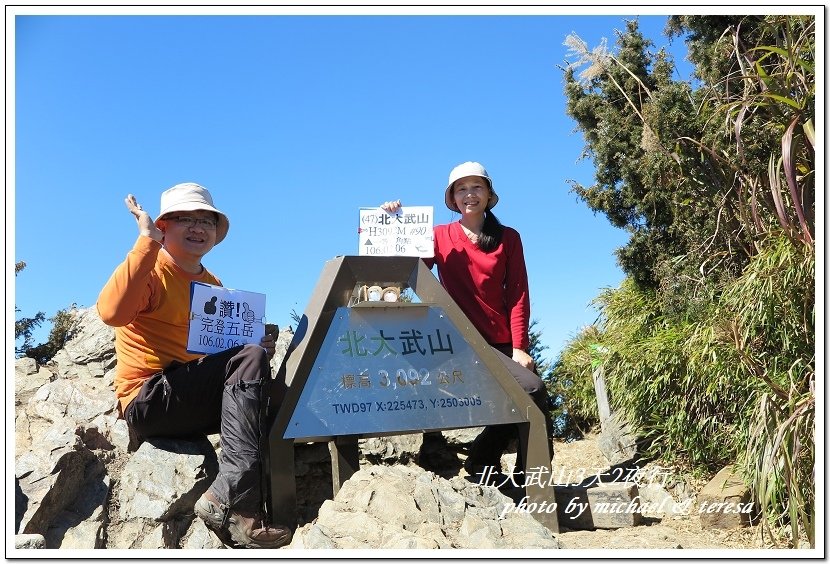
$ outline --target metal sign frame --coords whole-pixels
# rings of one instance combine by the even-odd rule
[[[518,453],[526,469],[545,468],[550,476],[549,444],[544,416],[511,373],[525,369],[489,345],[419,257],[338,256],[326,262],[311,298],[299,323],[287,355],[283,359],[277,372],[270,398],[271,404],[279,404],[280,408],[268,425],[268,446],[265,458],[268,501],[268,509],[275,523],[296,527],[297,519],[296,478],[294,472],[294,442],[328,442],[332,461],[333,496],[337,493],[342,483],[359,469],[358,438],[364,438],[443,429],[431,427],[434,422],[427,421],[419,428],[396,432],[284,439],[287,428],[338,308],[349,305],[355,288],[359,283],[375,280],[398,281],[411,289],[422,303],[441,307],[451,322],[478,355],[492,377],[504,391],[504,397],[521,415]],[[543,484],[529,484],[524,488],[530,502],[554,503],[554,488]],[[553,532],[559,532],[557,512],[533,514],[535,518]],[[400,303],[380,303],[372,307],[402,307]]]

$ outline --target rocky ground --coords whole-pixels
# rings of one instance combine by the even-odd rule
[[[749,527],[727,530],[703,528],[697,515],[693,513],[671,516],[648,516],[640,526],[608,530],[599,529],[590,531],[564,529],[557,537],[564,549],[753,549],[772,548],[771,543],[762,540],[759,527]],[[557,443],[553,461],[553,474],[573,475],[585,468],[607,468],[608,462],[598,448],[596,435],[587,435],[584,439],[568,443]],[[687,495],[692,495],[703,487],[703,482],[687,484]]]
[[[222,549],[222,545],[193,514],[192,506],[215,475],[217,438],[159,444],[146,443],[136,452],[128,452],[126,424],[115,417],[112,387],[114,352],[113,332],[102,324],[92,310],[83,310],[76,336],[58,354],[47,369],[28,359],[15,362],[15,547],[22,549]],[[299,528],[289,549],[340,548],[559,548],[581,550],[602,549],[758,549],[777,548],[754,527],[718,529],[703,527],[694,510],[645,514],[642,524],[611,529],[573,530],[563,527],[554,536],[528,514],[502,512],[509,499],[493,488],[476,486],[462,468],[476,429],[444,432],[443,443],[431,444],[421,433],[360,440],[361,471],[345,483],[338,497],[331,501],[331,466],[326,443],[295,446]],[[557,484],[577,484],[594,474],[609,471],[604,434],[556,445],[552,468]],[[669,480],[639,490],[639,495],[682,505],[694,501],[704,485],[671,472]],[[650,463],[639,469],[643,476],[662,474],[659,464]],[[506,454],[501,463],[509,470],[515,461],[515,454]],[[285,349],[291,335],[279,336]]]
[[[728,529],[704,527],[692,504],[691,510],[671,515],[645,511],[643,522],[636,526],[607,529],[581,530],[566,528],[560,519],[561,531],[553,536],[561,549],[584,550],[588,554],[593,550],[621,549],[648,550],[734,550],[737,557],[747,550],[785,548],[761,537],[760,528],[756,526]],[[572,483],[574,478],[588,477],[595,472],[607,472],[610,465],[598,446],[598,434],[588,434],[581,440],[568,443],[557,442],[552,467],[553,476],[572,478],[561,483]],[[450,448],[433,451],[423,446],[419,460],[412,459],[402,468],[423,467],[448,480],[462,479],[475,482],[463,468],[467,448],[456,445],[450,438]],[[653,472],[655,476],[670,475],[669,481],[659,481],[677,502],[694,501],[706,482],[702,480],[695,481],[661,467],[657,462],[641,465],[640,472],[647,474]],[[316,523],[322,499],[306,506],[306,523],[301,529],[301,534],[308,535],[306,531]],[[376,447],[369,443],[363,443],[364,454],[380,448],[389,448],[389,444],[379,441]],[[511,468],[515,460],[515,454],[505,454],[502,460],[503,469]],[[361,467],[368,462],[362,458]],[[518,548],[514,545],[500,548]],[[424,548],[424,546],[411,546],[410,548]],[[510,495],[508,489],[501,492]]]

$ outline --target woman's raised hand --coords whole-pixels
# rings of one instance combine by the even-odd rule
[[[380,207],[384,210],[389,213],[395,213],[402,207],[401,200],[395,200],[393,201],[388,201],[383,203]]]

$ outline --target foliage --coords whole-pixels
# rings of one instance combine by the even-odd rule
[[[557,435],[567,439],[580,437],[600,423],[593,377],[594,370],[598,365],[596,346],[600,338],[597,328],[593,325],[586,327],[573,339],[569,342],[547,374],[546,382],[551,396],[555,399],[554,420],[558,422]]]
[[[528,353],[535,362],[537,371],[540,375],[548,372],[550,364],[542,355],[544,351],[549,348],[542,344],[542,334],[541,330],[537,330],[538,320],[532,319],[530,322],[528,331],[530,343]]]
[[[603,292],[596,300],[602,310],[595,341],[606,348],[605,376],[612,402],[649,440],[651,453],[707,473],[738,459],[770,527],[789,526],[794,545],[804,535],[814,544],[815,306],[815,17],[789,15],[737,16],[673,16],[666,25],[669,36],[685,36],[698,85],[671,80],[672,61],[662,52],[652,53],[633,21],[618,36],[615,54],[603,43],[593,49],[573,35],[566,40],[573,62],[565,71],[567,110],[586,139],[586,154],[596,165],[596,182],[589,187],[572,182],[572,189],[587,205],[630,233],[629,242],[616,254],[628,278],[620,288]],[[577,338],[568,345],[557,368],[559,376],[588,386],[590,358]]]
[[[296,325],[298,327],[300,326],[303,316],[294,309],[292,308],[291,313],[290,311],[290,316],[292,320]],[[294,329],[289,326],[293,331]]]
[[[755,418],[743,456],[743,466],[769,525],[788,525],[795,546],[803,533],[814,546],[815,508],[814,452],[815,280],[814,234],[815,230],[815,19],[810,16],[767,16],[741,19],[737,24],[728,26],[718,40],[706,45],[695,41],[708,27],[708,21],[678,17],[670,20],[675,30],[690,30],[692,43],[703,58],[716,51],[723,56],[717,74],[709,72],[710,86],[701,98],[733,133],[731,151],[718,147],[713,139],[701,139],[705,155],[733,177],[734,192],[727,193],[726,204],[731,205],[745,232],[751,234],[753,258],[741,277],[724,292],[723,307],[734,315],[734,344],[745,372],[764,386],[754,402]]]
[[[604,366],[606,383],[613,408],[638,429],[648,445],[648,453],[670,463],[679,463],[699,472],[713,472],[732,461],[743,440],[742,432],[752,412],[746,401],[753,393],[753,383],[737,373],[738,358],[720,338],[721,321],[716,311],[709,311],[708,320],[680,322],[657,313],[655,293],[641,290],[628,279],[617,290],[606,290],[595,300],[602,312],[601,329],[603,346],[608,350]]]
[[[576,35],[566,39],[573,60],[565,71],[567,110],[586,140],[585,156],[592,159],[596,168],[596,182],[589,187],[571,181],[572,189],[592,210],[604,213],[612,224],[630,232],[629,242],[616,252],[621,267],[643,289],[674,289],[665,295],[668,305],[685,300],[683,296],[700,292],[695,286],[707,286],[697,274],[701,266],[699,250],[720,242],[710,236],[718,231],[719,219],[710,213],[720,201],[707,172],[698,170],[691,176],[682,167],[694,160],[678,154],[677,137],[698,137],[702,128],[689,84],[671,81],[672,61],[665,51],[649,52],[651,45],[640,33],[636,21],[627,22],[627,31],[618,35],[616,56],[602,46],[591,51]],[[725,273],[739,271],[745,262],[745,256],[734,254],[724,258]],[[575,70],[588,66],[578,77]],[[679,262],[676,257],[688,257]]]
[[[56,353],[65,346],[66,342],[71,338],[75,319],[76,306],[73,304],[70,308],[61,310],[48,320],[52,323],[49,336],[46,342],[31,347],[25,351],[25,356],[33,358],[41,365],[46,363],[53,358]]]
[[[15,348],[16,357],[28,357],[33,358],[40,364],[45,364],[62,348],[71,336],[71,331],[74,320],[75,304],[68,309],[60,310],[52,317],[48,319],[53,324],[47,341],[38,345],[34,346],[32,332],[46,320],[45,314],[41,312],[30,318],[23,318],[15,320],[15,340],[23,337],[23,343]],[[15,264],[15,276],[26,267],[26,262],[20,261]],[[16,306],[15,308],[16,313],[20,311]]]
[[[617,253],[621,267],[642,289],[656,289],[662,311],[683,315],[687,307],[695,308],[741,272],[757,249],[758,240],[780,225],[791,236],[811,244],[814,227],[814,18],[795,16],[676,16],[669,20],[668,30],[675,36],[687,31],[690,57],[704,86],[695,90],[687,83],[671,80],[672,61],[663,50],[653,53],[634,22],[628,22],[626,31],[618,35],[616,55],[603,44],[593,50],[573,34],[566,39],[571,61],[565,72],[567,110],[586,140],[585,156],[594,160],[597,181],[589,187],[572,181],[572,190],[594,210],[605,214],[613,225],[629,230],[630,240]]]
[[[698,92],[699,112],[709,118],[699,140],[680,136],[679,143],[691,151],[690,158],[705,161],[724,192],[723,208],[727,206],[754,244],[749,253],[757,252],[757,242],[763,235],[782,229],[787,236],[812,246],[815,216],[814,158],[815,82],[815,20],[809,16],[760,16],[732,17],[730,25],[721,29],[717,40],[712,40],[713,31],[709,18],[696,16],[675,16],[668,21],[671,34],[689,31],[690,60],[705,63],[698,65],[699,75],[707,85]]]
[[[45,313],[39,312],[32,317],[26,317],[15,320],[15,342],[22,337],[23,341],[21,345],[15,347],[15,353],[16,357],[25,356],[27,351],[33,346],[33,331],[42,324],[45,319]],[[15,277],[27,266],[24,261],[20,261],[15,264]],[[15,306],[15,313],[22,311]]]
[[[732,336],[745,376],[762,384],[747,442],[739,460],[769,525],[789,527],[793,541],[796,545],[801,531],[813,546],[815,542],[815,309],[814,295],[815,257],[808,247],[783,235],[768,244],[753,260],[746,272],[724,296],[724,303],[733,316]]]
[[[553,436],[566,440],[574,440],[580,438],[597,422],[596,407],[592,386],[586,391],[589,395],[587,402],[582,399],[586,390],[575,387],[585,388],[582,381],[563,378],[557,373],[557,367],[561,361],[552,362],[541,355],[548,347],[542,344],[542,332],[536,329],[539,320],[531,320],[529,328],[529,336],[530,342],[529,353],[536,364],[536,371],[545,383],[552,401],[550,414],[553,424]],[[593,417],[585,418],[586,409],[589,413],[593,405]]]

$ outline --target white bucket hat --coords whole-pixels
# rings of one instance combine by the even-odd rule
[[[460,211],[456,205],[452,193],[452,186],[455,181],[468,176],[477,176],[487,179],[490,189],[491,195],[486,208],[488,210],[494,207],[497,203],[499,199],[493,188],[493,183],[486,170],[480,163],[468,161],[457,166],[451,171],[445,193],[445,203],[450,210],[458,212]]]
[[[228,233],[229,227],[229,221],[226,215],[214,207],[212,198],[207,189],[197,183],[180,183],[163,192],[161,196],[160,212],[154,223],[158,226],[159,220],[169,213],[202,210],[212,211],[218,215],[218,222],[216,232],[216,244],[220,243]]]

